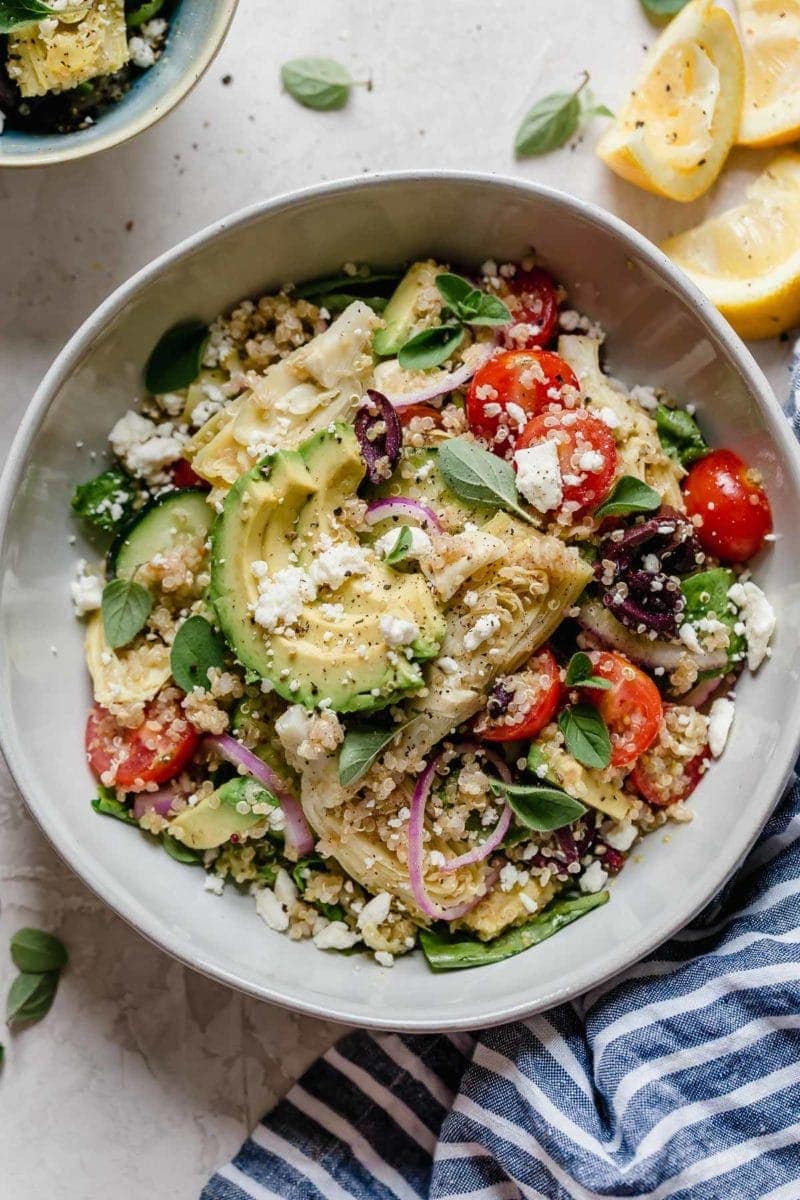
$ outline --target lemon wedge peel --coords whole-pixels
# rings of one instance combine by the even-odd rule
[[[800,323],[800,153],[787,151],[778,156],[748,188],[744,202],[664,242],[661,249],[687,273],[744,339],[759,340],[775,336]]]
[[[744,89],[744,61],[736,25],[729,10],[716,0],[690,0],[654,43],[627,102],[598,144],[597,152],[601,159],[622,178],[659,195],[687,203],[707,191],[719,174],[739,129]]]
[[[744,53],[745,73],[744,99],[738,138],[739,144],[757,147],[777,146],[797,140],[800,135],[800,0],[738,0],[741,39]]]

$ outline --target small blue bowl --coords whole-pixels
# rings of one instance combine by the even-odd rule
[[[102,112],[95,124],[75,132],[64,134],[39,134],[7,129],[0,137],[0,167],[26,167],[55,164],[88,156],[124,142],[151,126],[170,111],[184,98],[205,72],[221,46],[237,6],[238,0],[183,0],[171,13],[169,35],[162,55],[154,66],[140,75],[123,98]]]

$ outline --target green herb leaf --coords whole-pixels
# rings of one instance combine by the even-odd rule
[[[740,619],[738,612],[732,610],[727,594],[737,578],[730,569],[719,567],[687,577],[681,583],[681,589],[686,600],[686,606],[682,615],[682,622],[693,624],[712,616],[729,627],[729,640],[727,652],[729,666],[739,663],[746,650],[746,637],[734,630]]]
[[[367,772],[383,749],[404,729],[406,725],[397,725],[387,729],[374,729],[357,728],[349,730],[346,734],[339,754],[338,767],[339,781],[342,786],[347,787],[353,784]]]
[[[9,1025],[37,1021],[44,1017],[51,1007],[57,988],[59,976],[58,970],[41,973],[22,972],[13,981],[7,997],[6,1020]]]
[[[320,856],[315,854],[300,859],[292,868],[291,874],[295,884],[301,894],[304,892],[308,884],[307,876],[309,872],[324,870],[324,862]]]
[[[688,0],[640,0],[646,11],[652,16],[660,19],[669,18],[677,14],[688,2]]]
[[[539,784],[508,784],[501,780],[491,779],[489,783],[494,794],[505,799],[520,822],[528,828],[542,832],[555,830],[571,824],[586,812],[586,806],[555,785],[544,782]]]
[[[68,952],[59,938],[49,933],[33,928],[27,927],[19,930],[11,937],[10,948],[12,960],[19,970],[26,973],[40,973],[60,970],[68,962]]]
[[[455,438],[442,443],[437,453],[437,466],[447,486],[459,497],[471,503],[476,503],[509,511],[529,523],[535,523],[534,518],[519,506],[514,472],[509,463],[490,452],[462,438]]]
[[[572,656],[567,668],[565,682],[567,687],[586,687],[601,690],[607,690],[611,688],[611,682],[593,673],[593,668],[590,658],[585,652],[579,651]]]
[[[213,668],[223,670],[225,663],[225,644],[221,636],[203,616],[193,615],[187,618],[178,629],[172,645],[170,660],[172,673],[178,686],[188,694],[194,687],[209,688],[208,672]]]
[[[287,92],[303,106],[319,111],[340,110],[347,102],[354,82],[348,70],[332,59],[307,57],[289,61],[281,67],[281,81]]]
[[[536,775],[540,778],[546,778],[546,775],[539,775],[539,769],[543,767],[547,770],[549,765],[545,756],[540,747],[534,742],[529,747],[526,764],[526,770]]]
[[[678,461],[685,467],[706,456],[710,449],[699,427],[693,417],[683,409],[672,409],[659,404],[656,415],[657,429],[661,446],[669,456]]]
[[[581,108],[577,92],[568,93],[558,92],[549,94],[535,104],[526,114],[517,132],[514,145],[516,156],[520,158],[540,155],[562,147],[577,130]]]
[[[593,104],[589,106],[584,105],[583,111],[586,116],[601,116],[611,118],[613,119],[614,113],[606,104]]]
[[[115,579],[106,585],[103,591],[101,607],[106,638],[111,648],[117,648],[127,645],[143,628],[153,607],[153,600],[146,588],[132,580]]]
[[[564,710],[559,719],[559,726],[564,736],[566,749],[579,763],[591,768],[605,768],[610,764],[611,748],[609,733],[604,720],[597,709],[589,704],[577,704]]]
[[[435,971],[466,969],[503,961],[543,941],[594,909],[603,905],[609,900],[609,891],[605,891],[556,901],[526,924],[512,929],[489,942],[484,942],[436,929],[420,929],[419,934],[420,944],[430,967]]]
[[[144,380],[147,390],[155,395],[184,390],[192,384],[200,372],[208,334],[207,326],[200,321],[190,320],[175,325],[162,335],[152,352],[145,367]]]
[[[400,530],[396,542],[384,559],[385,563],[389,565],[395,565],[403,561],[407,556],[412,544],[412,536],[410,528],[404,525]]]
[[[202,856],[196,851],[186,846],[167,832],[163,832],[160,839],[162,846],[170,857],[179,862],[188,865],[200,865],[202,861]]]
[[[504,325],[510,322],[512,318],[510,311],[500,299],[473,287],[467,279],[452,273],[441,273],[435,277],[436,286],[445,303],[462,323],[487,326]]]
[[[654,511],[660,507],[662,502],[659,493],[635,477],[626,475],[619,479],[607,500],[596,509],[594,514],[596,518]]]
[[[401,367],[410,370],[429,370],[441,365],[460,347],[466,335],[462,326],[451,323],[422,330],[403,345],[398,353],[398,361]]]
[[[130,808],[118,800],[113,789],[100,785],[98,791],[98,796],[91,801],[91,806],[96,813],[114,818],[129,824],[137,824]]]
[[[337,292],[320,295],[314,302],[329,312],[331,316],[336,316],[353,303],[357,301],[365,304],[379,314],[383,312],[389,302],[386,297]]]
[[[138,27],[154,18],[161,10],[164,6],[165,0],[150,0],[125,13],[126,24],[128,28],[134,28]]]
[[[34,23],[51,16],[59,15],[38,0],[0,0],[0,35],[10,33],[20,28]]]
[[[318,305],[322,303],[321,297],[336,293],[350,293],[355,298],[363,298],[362,293],[374,293],[385,299],[384,293],[391,292],[403,273],[398,271],[373,272],[365,263],[354,276],[344,273],[334,276],[321,277],[296,286],[293,293],[297,297],[311,300]]]
[[[78,516],[85,519],[97,528],[110,532],[116,531],[131,516],[136,495],[136,488],[131,479],[119,469],[110,469],[83,484],[77,486],[74,491],[71,502],[72,511]]]

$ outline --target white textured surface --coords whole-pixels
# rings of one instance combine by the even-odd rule
[[[653,33],[635,0],[606,0],[601,9],[583,0],[518,4],[508,0],[408,0],[404,3],[307,0],[290,11],[266,0],[242,0],[230,38],[207,78],[176,113],[129,145],[87,162],[39,171],[0,173],[0,212],[5,233],[0,288],[0,443],[4,450],[27,400],[63,341],[110,290],[158,252],[227,211],[283,190],[340,176],[415,166],[481,169],[534,178],[604,204],[655,239],[673,233],[734,195],[742,179],[769,155],[740,153],[719,192],[687,209],[640,193],[610,176],[591,154],[594,127],[576,148],[517,165],[510,152],[515,126],[529,103],[547,91],[573,86],[581,69],[590,68],[597,97],[616,106]],[[243,999],[172,962],[120,922],[68,873],[34,827],[0,766],[0,995],[14,974],[4,948],[20,924],[38,924],[60,932],[73,955],[53,1010],[43,1023],[16,1036],[3,1035],[7,1058],[0,1082],[0,1160],[3,1164],[2,1196],[22,1200],[57,1194],[63,1200],[161,1196],[191,1200],[214,1165],[234,1150],[247,1128],[334,1035],[334,1028]],[[374,79],[373,91],[357,89],[346,112],[314,115],[280,94],[276,74],[283,59],[303,54],[329,54],[348,63],[357,77]],[[781,397],[786,384],[787,348],[772,342],[757,351]],[[531,241],[544,245],[548,231],[534,230]]]

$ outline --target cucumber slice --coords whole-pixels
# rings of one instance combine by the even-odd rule
[[[158,497],[136,515],[114,540],[108,552],[107,571],[109,577],[131,578],[138,567],[152,560],[156,554],[167,554],[174,548],[177,541],[188,539],[206,542],[216,515],[207,501],[207,491],[195,488],[188,488],[168,492]]]

